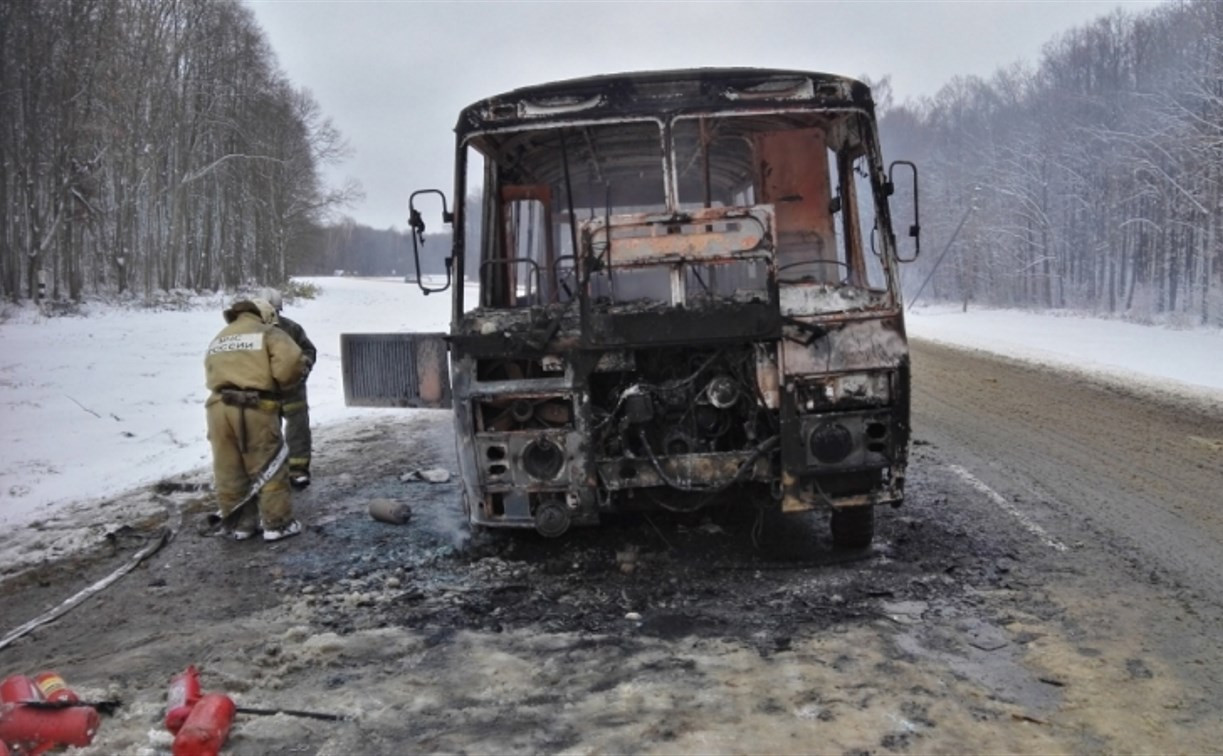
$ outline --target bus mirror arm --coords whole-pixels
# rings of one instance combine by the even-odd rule
[[[409,216],[408,223],[410,230],[409,234],[412,240],[413,258],[416,270],[416,283],[425,295],[444,291],[450,287],[452,281],[453,255],[444,258],[445,274],[445,283],[439,287],[431,287],[425,284],[420,263],[420,248],[425,244],[426,238],[425,234],[426,226],[422,215],[415,205],[416,199],[419,195],[430,194],[435,194],[439,197],[442,204],[442,221],[453,225],[454,219],[454,213],[449,210],[446,197],[442,191],[435,189],[416,190],[409,196]]]
[[[909,226],[909,236],[914,239],[914,251],[911,258],[903,259],[898,258],[902,262],[912,262],[920,255],[920,223],[918,177],[918,171],[915,163],[905,160],[896,160],[889,165],[887,181],[885,185],[887,194],[891,195],[895,189],[894,173],[897,166],[907,166],[912,172],[913,210],[913,221]]]

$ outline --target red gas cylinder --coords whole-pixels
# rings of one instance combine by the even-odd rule
[[[35,676],[33,680],[40,692],[43,699],[50,702],[60,702],[75,703],[79,701],[78,697],[72,690],[68,688],[64,680],[58,673],[51,671],[44,671]]]
[[[86,746],[91,743],[100,723],[99,717],[95,709],[88,707],[75,707],[59,709],[41,709],[24,706],[19,703],[2,703],[0,707],[0,740],[16,749],[18,753],[35,755],[60,745]]]
[[[193,708],[175,738],[172,749],[173,756],[217,756],[227,737],[235,712],[235,704],[229,697],[222,694],[209,694],[203,696]]]
[[[194,707],[201,697],[201,691],[198,671],[195,666],[191,665],[172,679],[168,690],[165,723],[166,729],[172,733],[178,733]]]
[[[22,675],[13,675],[0,682],[0,702],[9,703],[17,703],[31,701],[39,701],[44,700],[38,686],[32,678]]]

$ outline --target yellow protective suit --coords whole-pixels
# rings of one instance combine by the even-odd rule
[[[221,514],[228,518],[238,504],[245,500],[254,482],[274,464],[277,468],[259,491],[257,516],[264,530],[278,530],[293,520],[288,482],[288,468],[278,456],[282,446],[280,404],[282,390],[299,382],[302,368],[301,350],[289,336],[274,326],[276,315],[270,304],[258,299],[239,301],[223,313],[228,324],[210,344],[205,359],[206,385],[212,392],[206,403],[208,437],[212,448],[216,491]],[[239,514],[234,530],[253,531],[256,525],[256,508],[247,506]]]

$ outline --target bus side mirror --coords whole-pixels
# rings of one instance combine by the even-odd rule
[[[902,160],[896,160],[889,165],[887,186],[891,195],[895,198],[891,204],[893,208],[899,209],[911,202],[912,206],[912,222],[909,226],[908,235],[904,240],[897,239],[897,259],[901,262],[911,262],[917,258],[920,253],[920,227],[918,173],[916,165],[912,161]],[[897,192],[894,172],[898,166],[908,167],[912,171],[911,192],[911,201],[903,187]]]
[[[416,283],[425,295],[444,291],[451,286],[453,255],[449,255],[444,259],[445,283],[439,287],[432,287],[426,284],[420,261],[420,249],[425,243],[426,224],[423,216],[416,206],[417,197],[421,195],[436,194],[441,203],[441,219],[443,223],[454,224],[454,213],[449,210],[445,194],[436,188],[414,191],[409,197],[409,231],[412,241],[413,255],[416,272]]]

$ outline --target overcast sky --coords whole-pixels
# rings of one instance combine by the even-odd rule
[[[990,76],[995,70],[1021,60],[1037,63],[1043,45],[1061,32],[1121,7],[1137,13],[1160,3],[1149,0],[956,1],[928,2],[923,0],[795,2],[627,1],[614,2],[489,0],[484,2],[381,0],[246,0],[263,28],[282,68],[297,86],[309,89],[354,150],[349,160],[325,172],[331,184],[354,178],[365,188],[366,200],[344,211],[358,222],[377,228],[405,227],[407,194],[416,189],[437,188],[452,193],[453,128],[461,107],[513,88],[554,80],[621,71],[708,66],[747,66],[804,69],[877,79],[890,74],[897,101],[931,95],[956,75]]]

